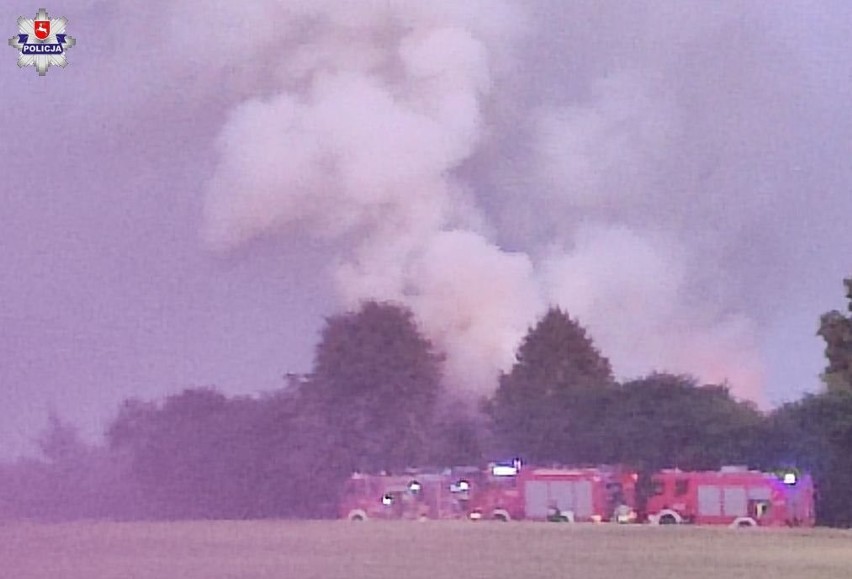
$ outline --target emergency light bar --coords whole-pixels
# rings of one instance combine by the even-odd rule
[[[513,476],[517,475],[518,469],[514,466],[500,465],[496,465],[492,467],[492,474],[495,476]]]

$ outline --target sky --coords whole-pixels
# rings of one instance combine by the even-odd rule
[[[70,0],[46,7],[53,18],[64,16],[77,43],[67,54],[69,65],[39,77],[34,68],[17,68],[15,49],[0,52],[0,458],[27,454],[51,411],[72,421],[95,440],[126,397],[155,399],[191,386],[214,385],[230,394],[249,394],[281,387],[285,372],[308,372],[323,318],[371,298],[399,301],[414,310],[425,333],[447,354],[446,381],[456,392],[478,396],[490,393],[528,327],[550,305],[562,306],[585,325],[622,380],[656,370],[694,373],[705,381],[727,381],[734,394],[769,408],[819,388],[824,354],[815,332],[822,312],[844,308],[842,278],[852,274],[852,9],[845,1],[600,2],[596,1],[304,0],[107,2]],[[34,17],[36,8],[13,0],[0,7],[0,25],[13,37],[18,16]]]

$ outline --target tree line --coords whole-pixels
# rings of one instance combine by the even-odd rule
[[[580,465],[625,464],[645,473],[661,468],[716,469],[728,463],[766,469],[795,466],[813,473],[818,488],[817,519],[823,525],[852,527],[852,281],[846,280],[850,315],[834,311],[822,317],[820,333],[826,344],[825,389],[764,414],[751,403],[734,399],[726,385],[702,384],[693,376],[657,373],[620,383],[614,378],[611,365],[579,322],[558,308],[551,308],[528,332],[518,349],[513,367],[500,376],[495,393],[479,401],[461,397],[442,380],[442,356],[420,331],[410,310],[392,303],[365,302],[358,310],[327,318],[309,375],[288,375],[282,389],[260,396],[226,396],[214,388],[192,388],[158,401],[126,400],[106,432],[106,445],[97,448],[83,443],[73,428],[54,415],[39,442],[44,457],[0,466],[0,518],[63,520],[82,518],[145,519],[228,519],[334,517],[340,485],[353,472],[397,471],[412,466],[480,465],[489,460],[519,456],[531,463]]]

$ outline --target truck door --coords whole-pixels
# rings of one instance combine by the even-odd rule
[[[698,511],[698,515],[704,517],[718,517],[722,515],[722,504],[721,489],[713,485],[700,485],[697,487]]]
[[[723,488],[723,501],[724,515],[731,517],[743,517],[748,515],[746,488],[737,486],[728,486]]]
[[[555,504],[556,508],[561,512],[569,511],[574,512],[575,510],[574,484],[569,481],[554,481],[550,483],[550,491],[549,502]]]
[[[575,482],[574,489],[575,498],[574,507],[575,516],[579,519],[588,519],[594,514],[593,497],[593,486],[591,481],[585,480]]]
[[[548,513],[548,483],[544,481],[531,480],[525,482],[524,493],[525,514],[526,518],[545,519]]]

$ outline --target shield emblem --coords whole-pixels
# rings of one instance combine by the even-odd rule
[[[50,20],[35,20],[34,23],[34,33],[36,37],[40,40],[44,40],[49,37],[50,33]]]

